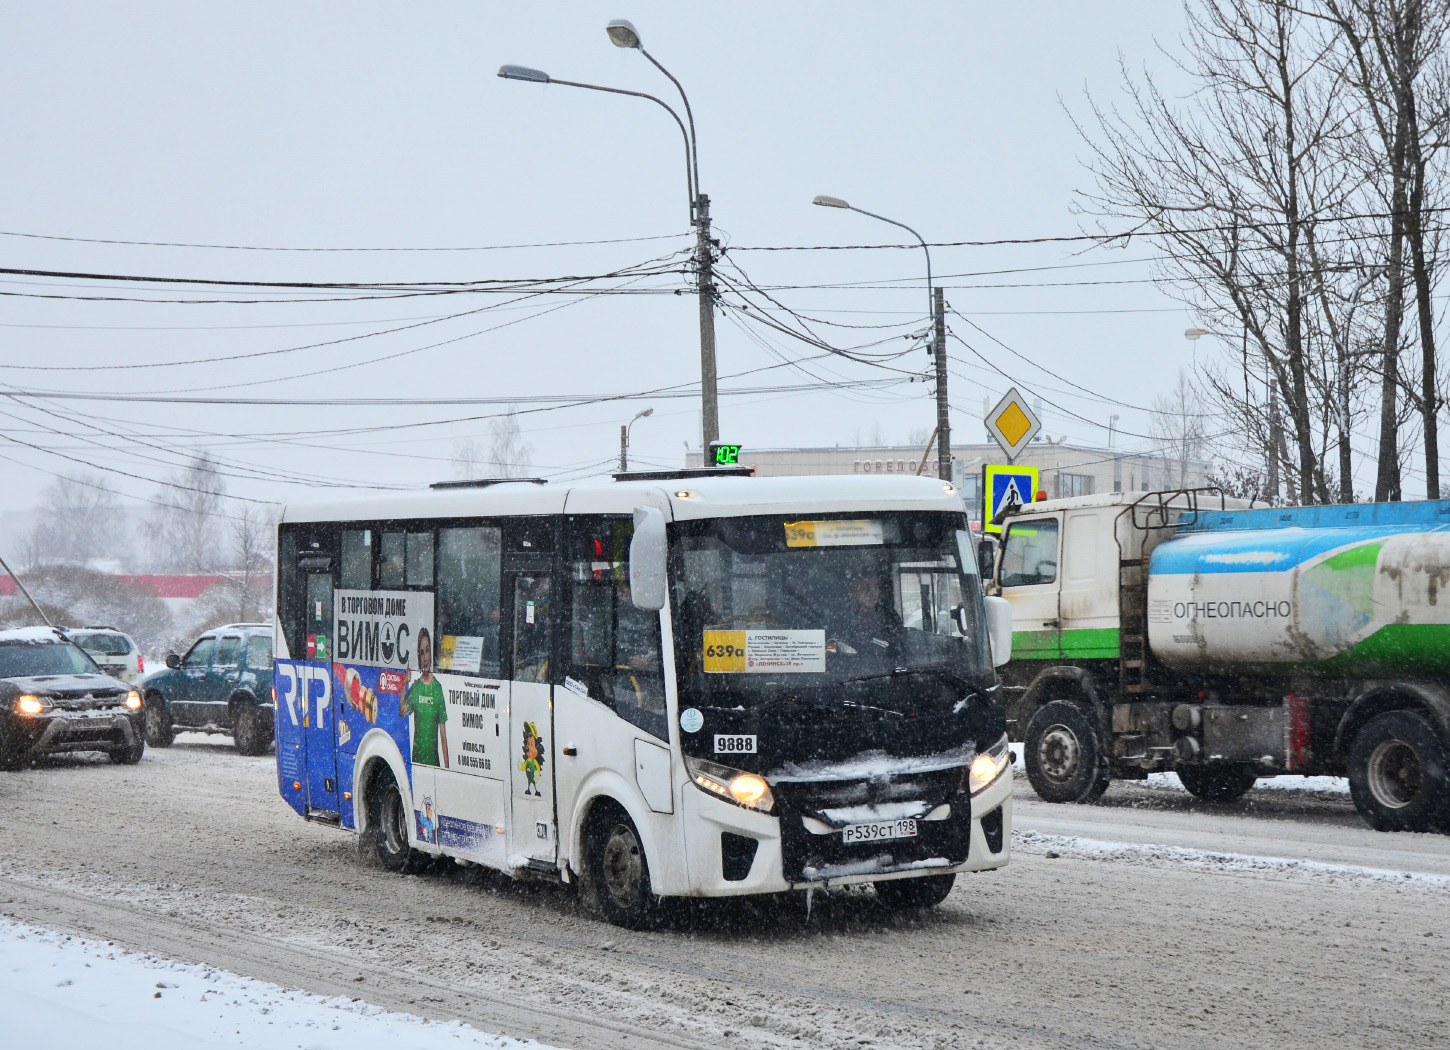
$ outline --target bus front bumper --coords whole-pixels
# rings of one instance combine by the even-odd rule
[[[999,778],[972,799],[968,808],[961,799],[953,803],[948,814],[917,822],[919,837],[891,842],[845,845],[840,831],[778,804],[778,813],[766,814],[744,809],[685,784],[684,799],[689,895],[706,896],[744,895],[841,886],[894,879],[999,868],[1010,862],[1013,775],[1010,764]]]

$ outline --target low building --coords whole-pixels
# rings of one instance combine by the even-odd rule
[[[1017,465],[1038,467],[1040,474],[1039,488],[1048,499],[1120,491],[1146,491],[1158,488],[1194,487],[1205,484],[1209,464],[1198,461],[1187,462],[1125,450],[1088,447],[1039,440],[1029,445],[1017,458]],[[937,476],[937,454],[917,446],[843,446],[812,448],[773,449],[742,446],[739,464],[753,467],[759,476],[791,476],[851,474],[917,474]],[[972,520],[980,520],[982,512],[982,467],[1007,462],[1000,448],[995,443],[953,444],[954,481],[961,489]],[[686,467],[701,467],[704,457],[700,452],[687,452]]]

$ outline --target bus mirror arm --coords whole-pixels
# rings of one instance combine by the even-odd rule
[[[631,541],[629,571],[631,599],[635,607],[645,611],[659,611],[665,606],[667,598],[667,556],[666,525],[663,513],[658,509],[651,507],[637,507],[634,511],[634,534]]]

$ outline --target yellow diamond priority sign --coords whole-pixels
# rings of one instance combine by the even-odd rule
[[[1041,428],[1041,421],[1014,386],[987,415],[985,421],[988,430],[1007,455],[1013,458],[1029,443]]]

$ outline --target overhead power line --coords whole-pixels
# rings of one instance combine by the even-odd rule
[[[185,248],[256,252],[300,253],[398,253],[421,252],[473,252],[633,243],[693,237],[693,232],[622,238],[474,246],[318,247],[245,245],[240,244],[141,240],[71,236],[15,231],[0,231],[0,236],[46,241],[128,246]]]
[[[1049,236],[927,242],[928,248],[1012,246],[1063,243],[1130,243],[1135,240],[1149,240],[1166,234],[1140,226],[1123,231]],[[728,251],[824,251],[921,249],[920,242],[836,245],[780,245],[730,246]],[[1240,222],[1184,228],[1173,232],[1187,234],[1203,234],[1251,230],[1269,230],[1291,226],[1288,220],[1265,220],[1253,222]],[[1394,212],[1362,212],[1297,221],[1299,226],[1325,226],[1366,219],[1380,220],[1393,218]],[[1450,212],[1450,206],[1420,209],[1423,214]]]
[[[198,404],[203,405],[347,407],[437,406],[473,406],[527,404],[587,403],[653,398],[698,397],[698,388],[634,392],[608,395],[576,394],[542,395],[518,395],[495,397],[383,398],[300,397],[292,396],[271,398],[96,392],[81,392],[0,388],[0,394],[19,399],[34,398],[64,400],[127,402],[153,404]],[[745,396],[773,393],[790,393],[833,388],[869,388],[899,382],[889,378],[777,386],[720,389],[721,396]]]

